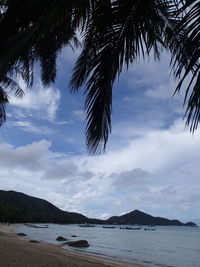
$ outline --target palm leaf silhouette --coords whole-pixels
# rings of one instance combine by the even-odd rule
[[[69,45],[75,48],[79,45],[77,38],[77,31],[81,32],[83,40],[81,55],[76,62],[70,84],[71,90],[75,92],[84,85],[86,94],[85,107],[87,124],[86,129],[86,143],[90,153],[99,153],[104,151],[111,128],[112,98],[112,91],[114,83],[124,67],[128,68],[130,64],[141,58],[149,57],[150,53],[154,54],[155,59],[159,60],[162,50],[167,49],[172,55],[171,65],[175,76],[179,81],[176,92],[181,89],[186,78],[193,75],[186,90],[185,103],[187,103],[186,116],[186,123],[191,126],[192,130],[196,129],[200,118],[200,90],[199,59],[200,5],[198,0],[103,0],[26,0],[5,0],[0,2],[1,11],[0,18],[0,81],[11,74],[15,69],[19,69],[28,86],[32,86],[33,82],[34,64],[40,62],[41,78],[44,86],[55,81],[57,69],[56,62],[57,57],[62,48]],[[5,91],[1,91],[6,104]]]
[[[200,118],[200,64],[199,60],[200,54],[200,2],[196,0],[187,0],[189,1],[184,1],[184,3],[180,10],[184,14],[183,19],[179,23],[175,29],[175,31],[178,36],[178,42],[175,42],[173,48],[175,52],[174,53],[173,65],[175,77],[180,79],[177,87],[175,92],[179,92],[182,86],[187,77],[189,77],[188,85],[186,88],[185,99],[184,104],[187,105],[185,116],[186,118],[186,125],[190,126],[190,129],[193,133],[195,129],[197,129]]]
[[[116,1],[97,1],[91,10],[89,23],[87,24],[84,37],[83,50],[75,66],[71,82],[71,87],[72,91],[76,91],[85,83],[86,100],[85,104],[87,124],[86,131],[87,146],[91,153],[97,153],[104,150],[111,128],[112,94],[113,83],[120,74],[124,65],[128,67],[130,63],[134,62],[141,57],[149,56],[152,50],[156,59],[160,58],[161,49],[167,47],[166,41],[173,37],[171,25],[173,22],[171,18],[171,11],[177,7],[167,3],[170,1],[161,1],[123,0]]]

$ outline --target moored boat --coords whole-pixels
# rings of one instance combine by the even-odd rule
[[[113,226],[103,226],[103,228],[109,229],[113,229],[117,227]]]
[[[32,227],[37,228],[48,228],[48,225],[42,225],[40,226],[36,225]]]
[[[29,223],[25,224],[28,228],[47,228],[50,226],[46,225],[42,225],[28,224]]]
[[[156,229],[155,228],[151,228],[145,227],[144,230],[147,231],[155,231]]]
[[[140,230],[142,228],[140,227],[120,227],[120,229],[129,230]]]
[[[80,227],[95,227],[95,225],[90,224],[87,223],[78,225]]]

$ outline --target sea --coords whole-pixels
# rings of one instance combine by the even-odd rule
[[[116,259],[154,267],[167,267],[171,266],[178,267],[200,267],[200,227],[170,226],[156,226],[154,231],[145,231],[145,225],[139,230],[120,229],[118,225],[114,229],[107,228],[103,228],[102,225],[95,225],[95,227],[79,227],[79,225],[69,225],[49,224],[47,228],[30,228],[24,225],[17,229],[17,232],[22,232],[27,234],[27,238],[46,242],[48,243],[59,244],[62,243],[56,240],[57,236],[62,236],[72,241],[85,239],[89,242],[90,246],[86,248],[74,248],[67,246],[63,247],[67,249],[78,251]],[[73,234],[77,237],[72,237]]]

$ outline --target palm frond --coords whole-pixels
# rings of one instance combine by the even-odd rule
[[[4,91],[7,90],[13,91],[15,96],[18,98],[22,98],[24,96],[24,92],[23,90],[17,82],[9,77],[4,77],[4,78],[1,82],[1,87],[4,88]]]
[[[24,94],[24,92],[23,90],[15,80],[7,76],[6,76],[2,78],[0,82],[0,127],[6,120],[6,106],[9,102],[8,94],[10,91],[14,92],[15,97],[20,98],[22,98]],[[19,71],[16,72],[19,74]]]
[[[170,33],[169,25],[171,18],[171,10],[175,5],[172,7],[172,1],[118,0],[115,1],[95,1],[91,7],[89,22],[86,27],[82,52],[76,63],[70,85],[72,91],[77,91],[86,82],[86,88],[85,93],[87,94],[85,104],[87,125],[86,130],[87,144],[88,148],[91,153],[97,153],[103,151],[105,148],[111,128],[112,94],[113,84],[117,76],[119,76],[124,66],[129,67],[129,64],[134,62],[141,57],[145,57],[150,55],[153,50],[155,58],[159,59],[163,47],[168,47],[165,42],[166,38],[170,34],[165,31],[166,27]]]
[[[193,131],[196,129],[200,120],[199,106],[200,104],[200,84],[199,80],[200,72],[200,14],[200,2],[196,0],[189,0],[184,2],[180,10],[184,16],[175,29],[175,33],[177,34],[178,40],[174,45],[173,50],[173,57],[172,59],[175,78],[178,78],[179,80],[175,93],[180,91],[183,86],[185,87],[186,86],[185,97],[184,104],[187,105],[185,116],[186,118],[186,125],[190,126],[190,130]],[[186,85],[186,77],[190,77],[187,86]]]
[[[97,66],[93,72],[86,85],[86,89],[85,91],[87,95],[85,103],[86,115],[87,122],[86,133],[86,143],[89,150],[92,154],[99,153],[105,150],[106,142],[107,144],[108,137],[111,131],[111,123],[112,101],[112,88],[117,74],[118,68],[118,62],[115,62],[116,58],[112,58],[112,51],[110,51],[110,47],[105,47],[98,57],[96,59],[96,64]]]
[[[187,107],[185,115],[187,119],[186,120],[186,125],[189,126],[190,126],[190,130],[193,132],[197,129],[199,121],[200,121],[200,71],[199,73],[192,92],[189,98]]]
[[[41,65],[41,69],[42,79],[45,85],[54,82],[56,74],[56,58],[62,47],[73,44],[76,47],[78,43],[75,32],[79,27],[83,27],[86,22],[88,11],[90,4],[90,0],[73,0],[56,0],[38,0],[36,1],[16,1],[6,1],[8,7],[0,21],[0,32],[1,36],[0,47],[0,76],[5,76],[14,66],[18,66],[23,71],[27,81],[31,85],[34,62],[40,61]]]
[[[90,0],[38,0],[32,1],[10,0],[0,1],[1,14],[0,19],[0,33],[1,37],[0,44],[0,83],[2,90],[1,92],[2,100],[0,117],[5,121],[5,105],[6,95],[5,91],[10,90],[14,92],[15,96],[19,97],[23,97],[23,91],[17,83],[9,77],[18,77],[19,74],[30,88],[33,84],[34,62],[40,62],[41,70],[41,76],[43,84],[46,85],[55,81],[56,73],[56,59],[58,54],[64,46],[69,45],[76,48],[79,44],[76,35],[76,30],[80,27],[84,28],[88,15],[88,11],[90,4]]]
[[[6,120],[6,113],[5,109],[6,105],[8,102],[8,97],[6,93],[2,87],[0,85],[0,127]]]

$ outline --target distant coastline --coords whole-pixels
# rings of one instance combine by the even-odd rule
[[[61,210],[49,202],[45,200],[38,198],[29,196],[23,193],[18,192],[14,191],[8,191],[0,190],[0,222],[19,223],[48,223],[71,224],[81,224],[85,223],[96,224],[110,224],[119,225],[123,224],[134,225],[160,225],[167,226],[171,225],[176,226],[191,226],[195,228],[196,224],[192,222],[184,223],[178,220],[172,220],[160,217],[155,217],[145,213],[139,210],[135,210],[120,216],[113,216],[106,220],[95,219],[93,218],[89,218],[81,214],[73,212],[69,212]]]

